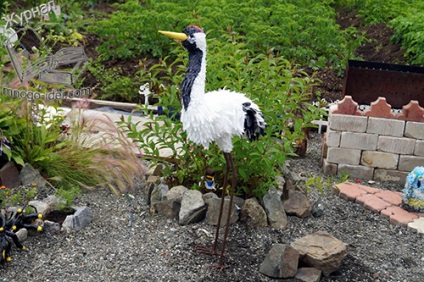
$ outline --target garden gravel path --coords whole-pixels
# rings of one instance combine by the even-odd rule
[[[366,210],[362,206],[342,199],[327,192],[323,199],[325,206],[324,215],[318,218],[301,219],[296,217],[289,217],[288,229],[280,230],[269,228],[250,228],[240,223],[234,224],[231,230],[225,261],[230,267],[222,272],[212,272],[206,269],[207,265],[216,262],[218,258],[195,253],[195,245],[211,243],[214,227],[203,223],[181,226],[175,221],[151,214],[141,192],[144,183],[140,182],[133,193],[134,197],[117,197],[106,190],[86,192],[77,199],[79,205],[88,205],[93,210],[94,219],[90,227],[77,232],[55,234],[43,233],[29,238],[25,243],[29,251],[19,251],[14,247],[12,261],[0,267],[0,282],[25,281],[219,281],[276,281],[258,273],[259,266],[274,243],[288,244],[301,237],[323,229],[348,244],[348,254],[340,269],[329,277],[323,277],[321,281],[397,281],[420,282],[424,281],[424,238],[406,228],[389,224],[387,220]],[[290,161],[292,169],[304,175],[322,176],[320,170],[320,157],[321,135],[313,135],[309,144],[307,157]],[[316,199],[320,194],[312,190],[311,198]],[[295,281],[293,278],[278,281]],[[387,187],[393,189],[398,187]]]

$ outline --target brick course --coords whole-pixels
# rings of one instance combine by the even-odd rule
[[[424,166],[424,109],[419,106],[416,101],[412,101],[407,105],[403,107],[401,112],[397,114],[391,113],[391,107],[384,98],[380,97],[377,101],[371,104],[371,108],[363,112],[359,110],[356,102],[350,97],[346,96],[338,105],[331,108],[329,116],[325,144],[326,151],[322,151],[324,173],[329,174],[339,174],[346,173],[355,178],[366,180],[389,181],[404,185],[407,174],[417,166]]]

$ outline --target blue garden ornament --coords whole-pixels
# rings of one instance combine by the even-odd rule
[[[424,212],[424,166],[419,166],[414,168],[414,170],[409,173],[406,179],[405,187],[402,191],[402,207],[406,210],[416,212]]]

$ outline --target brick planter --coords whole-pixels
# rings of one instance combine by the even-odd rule
[[[420,107],[416,101],[411,101],[408,105],[404,106],[401,112],[396,115],[392,113],[391,106],[385,102],[385,98],[380,98],[371,104],[371,108],[363,112],[358,110],[357,104],[350,96],[346,96],[335,108],[330,109],[327,131],[324,138],[322,154],[324,173],[331,175],[347,173],[351,177],[364,180],[391,181],[404,185],[407,174],[417,166],[424,166],[424,117],[424,109]]]

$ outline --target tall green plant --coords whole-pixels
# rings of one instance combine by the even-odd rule
[[[208,55],[207,90],[213,90],[224,87],[237,91],[243,92],[258,102],[262,110],[268,125],[265,135],[255,142],[251,142],[237,137],[233,139],[234,147],[233,153],[239,177],[238,186],[238,193],[248,196],[253,195],[261,198],[273,182],[279,168],[289,155],[295,155],[292,146],[295,139],[304,137],[303,129],[312,126],[310,122],[324,113],[308,103],[314,84],[314,80],[281,57],[275,57],[271,54],[252,56],[242,39],[234,34],[226,36],[224,40],[210,40]],[[194,144],[188,140],[180,122],[172,118],[171,107],[176,112],[176,107],[181,108],[177,99],[178,93],[175,83],[180,84],[183,78],[184,71],[182,67],[186,60],[183,55],[173,62],[178,65],[176,72],[171,76],[173,68],[163,64],[153,66],[149,72],[153,73],[153,77],[161,77],[165,87],[159,96],[161,105],[166,108],[167,115],[156,117],[151,116],[153,121],[144,125],[144,129],[140,129],[129,119],[126,123],[128,130],[128,136],[140,143],[142,149],[146,155],[155,161],[164,161],[160,156],[160,149],[167,149],[171,151],[170,159],[173,163],[174,174],[169,170],[167,176],[176,178],[179,182],[195,188],[208,166],[216,171],[222,185],[222,175],[224,160],[221,152],[216,146],[212,146],[207,150]],[[292,130],[288,130],[288,120],[293,124]],[[159,72],[166,75],[158,76]]]

